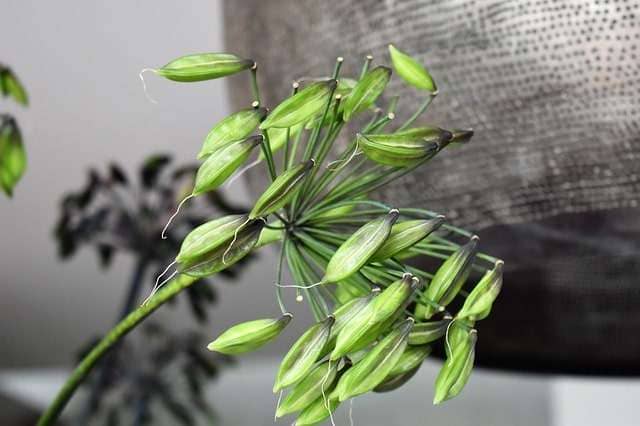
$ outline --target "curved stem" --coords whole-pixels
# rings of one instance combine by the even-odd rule
[[[93,368],[108,352],[117,343],[130,331],[157,309],[184,289],[196,282],[197,278],[186,275],[180,275],[162,288],[147,304],[139,307],[129,314],[112,329],[83,359],[72,373],[58,393],[54,400],[38,420],[37,426],[53,425],[74,393]]]

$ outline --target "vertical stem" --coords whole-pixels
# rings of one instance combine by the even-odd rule
[[[274,181],[277,175],[276,176],[275,166],[269,140],[268,133],[265,128],[262,132],[263,140],[262,138],[261,147],[267,162],[268,169],[270,176],[271,180]]]
[[[53,401],[38,420],[37,426],[48,426],[53,425],[72,396],[80,385],[95,366],[107,353],[115,345],[130,331],[157,309],[184,289],[195,283],[198,279],[187,275],[179,275],[157,292],[155,296],[149,300],[147,304],[140,307],[130,313],[111,330],[103,338],[83,359],[65,382]]]
[[[280,251],[279,260],[277,266],[277,271],[276,278],[277,282],[276,289],[276,298],[282,314],[285,314],[287,311],[282,298],[282,288],[279,286],[282,285],[282,270],[286,247],[288,243],[288,233],[285,232],[283,240]]]
[[[290,150],[290,128],[288,128],[286,132],[286,137],[285,148],[283,158],[283,171],[287,170],[290,166],[289,154]],[[296,94],[299,87],[299,82],[293,82],[292,87],[292,96]],[[302,132],[302,130],[299,131]]]
[[[268,134],[266,129],[262,131],[263,139],[261,145],[262,151],[265,157],[267,164],[269,173],[272,181],[276,179],[276,172]],[[258,66],[255,62],[251,69],[251,73],[252,91],[254,98],[253,106],[257,108],[261,105],[261,100],[257,76]]]
[[[102,391],[107,382],[115,361],[117,352],[120,345],[113,347],[112,352],[108,354],[100,365],[97,379],[92,385],[85,410],[80,419],[81,424],[86,424],[91,416],[99,407],[100,400]],[[118,316],[117,321],[120,321],[134,309],[139,298],[144,276],[149,263],[147,257],[142,257],[137,260],[128,288],[128,291],[123,303],[121,311]]]
[[[254,63],[254,64],[251,69],[251,73],[252,91],[254,97],[254,101],[258,103],[258,107],[261,103],[260,94],[257,78],[257,63]]]
[[[403,130],[412,125],[419,116],[425,111],[436,96],[437,92],[433,93],[430,93],[428,96],[418,109],[398,130],[399,131]]]

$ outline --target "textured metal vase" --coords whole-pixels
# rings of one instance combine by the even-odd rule
[[[261,88],[269,106],[288,94],[292,79],[308,74],[329,74],[335,56],[345,56],[345,72],[358,70],[366,53],[388,63],[386,48],[390,41],[424,61],[439,84],[440,94],[423,121],[448,126],[473,127],[477,133],[471,145],[442,155],[418,173],[395,184],[379,196],[399,207],[414,204],[444,213],[455,224],[475,230],[481,237],[483,249],[504,258],[508,265],[503,293],[490,320],[479,324],[479,363],[506,368],[601,374],[639,373],[640,361],[640,249],[640,8],[637,1],[547,0],[458,0],[354,1],[246,0],[225,3],[225,31],[228,50],[256,59],[260,65]],[[396,79],[391,87],[402,95],[399,116],[410,114],[422,99]],[[230,97],[237,108],[251,102],[246,80],[234,80]],[[264,180],[249,178],[254,190],[261,190]]]

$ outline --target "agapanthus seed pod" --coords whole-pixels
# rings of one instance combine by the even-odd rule
[[[181,245],[180,250],[175,260],[179,263],[186,263],[202,256],[220,246],[229,242],[240,225],[244,224],[249,216],[246,215],[230,215],[209,221],[193,229],[184,239]]]
[[[355,115],[360,112],[365,110],[375,103],[376,99],[380,96],[385,89],[391,76],[391,69],[383,66],[378,66],[370,71],[358,82],[344,102],[343,118],[346,123]]]
[[[378,295],[372,299],[346,324],[338,334],[334,348],[329,358],[335,360],[345,355],[362,349],[374,342],[395,320],[398,313],[402,311],[419,285],[419,281],[410,274],[405,274],[403,278],[394,282]]]
[[[293,317],[291,313],[286,313],[278,318],[272,319],[263,319],[255,320],[238,324],[228,329],[206,347],[208,350],[230,355],[246,353],[258,349],[278,337]]]
[[[462,342],[468,337],[470,331],[474,329],[475,322],[467,320],[462,320],[455,318],[457,319],[452,320],[449,326],[445,335],[445,350],[447,357],[451,357],[451,349],[458,346]]]
[[[421,365],[422,363],[431,352],[432,348],[426,344],[421,346],[407,346],[395,365],[388,374],[387,378],[389,378],[404,374]]]
[[[303,410],[324,394],[327,395],[332,388],[337,375],[338,367],[338,363],[326,361],[319,364],[313,368],[306,377],[296,384],[282,401],[276,412],[276,417],[281,417],[294,412]]]
[[[327,104],[329,98],[336,88],[337,82],[333,80],[317,82],[311,84],[302,90],[283,101],[277,106],[273,110],[260,125],[260,129],[279,128],[289,128],[299,123],[303,123],[310,119],[320,112]]]
[[[194,196],[216,189],[244,163],[250,155],[252,150],[262,142],[263,136],[259,135],[239,141],[233,142],[211,153],[200,167],[196,175],[193,193]]]
[[[435,274],[429,285],[423,294],[423,304],[418,304],[416,315],[420,314],[423,318],[428,319],[432,317],[438,310],[434,303],[445,307],[455,297],[466,280],[470,272],[477,250],[477,246],[479,239],[477,236],[473,236],[468,243],[462,246],[447,259],[440,267]]]
[[[256,108],[252,107],[238,111],[228,116],[216,124],[208,134],[198,155],[198,159],[202,159],[208,156],[215,151],[225,146],[230,143],[246,139],[257,127],[261,121],[266,116],[267,110],[264,108]]]
[[[433,93],[437,93],[437,87],[433,79],[424,66],[410,56],[391,45],[389,45],[389,50],[394,69],[397,73],[406,83],[419,89]]]
[[[26,155],[20,131],[15,121],[11,118],[5,120],[1,123],[0,130],[0,187],[7,195],[12,196],[13,189],[24,173],[27,164]]]
[[[461,391],[468,380],[473,368],[475,353],[475,345],[477,338],[477,330],[471,330],[461,342],[452,348],[452,353],[444,364],[440,371],[435,383],[435,394],[433,403],[437,404],[457,396]]]
[[[386,379],[381,383],[373,389],[373,392],[380,393],[389,392],[395,390],[399,388],[409,381],[418,371],[420,369],[420,365],[413,369],[403,374],[397,375]]]
[[[18,103],[24,106],[28,106],[28,96],[26,90],[12,70],[8,68],[0,68],[0,93],[4,96],[10,96]]]
[[[344,373],[340,379],[336,388],[337,393],[341,402],[358,395],[371,391],[378,385],[383,382],[400,358],[407,345],[407,339],[414,322],[411,317],[401,323],[386,336],[361,360]]]
[[[326,344],[329,337],[331,328],[335,320],[333,316],[329,316],[324,320],[317,323],[311,327],[297,340],[283,359],[280,365],[273,388],[274,393],[282,389],[292,385],[300,381],[310,372]]]
[[[408,346],[403,353],[393,368],[383,382],[378,385],[374,390],[374,392],[387,392],[398,388],[408,381],[418,371],[424,360],[431,352],[431,346]]]
[[[401,279],[394,282],[381,292],[379,296],[374,299],[371,304],[373,311],[370,321],[374,323],[379,323],[388,319],[402,307],[403,307],[413,294],[420,284],[419,280],[410,273],[405,273]]]
[[[479,282],[467,297],[463,306],[455,317],[458,319],[468,319],[474,321],[484,319],[489,315],[493,303],[499,294],[502,286],[503,277],[502,272],[504,263],[501,261],[497,261],[493,269],[486,272]]]
[[[386,260],[414,245],[425,238],[440,227],[445,221],[445,216],[437,216],[436,218],[425,220],[413,220],[400,222],[393,225],[389,237],[372,257],[371,262]]]
[[[418,136],[412,133],[404,132],[389,134],[377,134],[357,135],[357,141],[359,146],[368,158],[377,163],[397,167],[409,167],[414,165],[419,162],[432,157],[437,154],[443,145],[444,141],[451,138],[451,133],[445,130],[437,129],[430,136]]]
[[[329,283],[336,283],[348,277],[357,271],[368,262],[371,257],[380,247],[388,237],[392,227],[399,215],[399,211],[395,209],[391,209],[388,214],[367,223],[352,234],[335,252],[327,265],[322,282]]]
[[[332,414],[335,412],[340,403],[337,399],[326,399],[321,396],[308,406],[301,412],[292,426],[318,426]]]
[[[235,55],[226,53],[204,53],[200,54],[194,54],[181,57],[170,62],[161,68],[157,69],[156,73],[170,80],[180,82],[195,82],[209,80],[227,76],[237,73],[250,68],[254,65],[254,61],[249,59],[243,59]]]
[[[249,218],[253,219],[267,216],[277,211],[288,203],[300,188],[303,178],[311,169],[315,164],[314,160],[309,160],[301,163],[284,172],[275,179],[258,199],[255,203],[253,208],[249,214]]]
[[[201,256],[183,263],[178,263],[178,271],[194,277],[204,278],[229,267],[244,257],[252,251],[258,240],[260,233],[264,226],[264,222],[261,220],[248,221],[233,233],[230,238],[205,254]]]
[[[409,345],[424,345],[437,340],[444,336],[452,319],[450,316],[446,316],[444,319],[436,321],[424,322],[420,322],[415,324],[409,336]]]
[[[324,355],[332,352],[335,347],[337,337],[344,328],[353,321],[366,306],[370,303],[372,299],[378,293],[373,292],[363,297],[353,298],[335,310],[333,314],[335,321],[332,327],[329,339],[322,353]]]

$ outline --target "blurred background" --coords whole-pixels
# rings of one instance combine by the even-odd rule
[[[402,204],[409,196],[475,230],[489,244],[483,248],[513,263],[495,318],[486,328],[484,369],[477,368],[462,396],[440,407],[431,407],[432,386],[440,361],[431,359],[410,384],[395,393],[361,398],[352,407],[355,424],[445,423],[451,425],[636,425],[640,420],[633,403],[640,397],[638,321],[637,269],[639,263],[637,205],[638,94],[640,83],[636,47],[640,44],[637,1],[364,1],[342,2],[253,1],[133,2],[47,2],[5,0],[0,7],[0,60],[17,74],[30,94],[28,109],[1,99],[0,106],[18,119],[28,154],[28,170],[11,199],[0,198],[0,425],[28,425],[51,398],[84,347],[116,322],[140,259],[134,250],[117,251],[109,268],[101,268],[95,249],[81,247],[66,261],[59,260],[60,238],[53,233],[61,217],[63,195],[85,188],[92,167],[105,176],[116,162],[132,185],[151,155],[171,155],[173,167],[191,164],[205,134],[226,114],[248,103],[246,75],[194,85],[170,84],[149,73],[145,78],[148,91],[158,103],[148,101],[137,73],[187,53],[227,50],[259,60],[265,72],[262,84],[271,105],[285,95],[289,82],[344,55],[347,67],[357,68],[367,52],[386,62],[385,47],[391,41],[422,58],[442,85],[432,121],[476,128],[473,150],[452,164],[441,161],[433,172],[454,175],[434,191],[423,181],[405,183],[392,194],[380,194]],[[186,296],[156,313],[152,319],[177,336],[196,330],[210,339],[231,324],[277,313],[270,282],[276,255],[264,249],[244,266],[236,279],[215,278],[216,303],[205,306],[208,316],[199,322]],[[216,359],[217,380],[206,386],[205,397],[217,413],[218,425],[270,424],[276,402],[269,389],[277,359],[312,318],[299,306],[299,319],[278,342],[234,364]],[[263,181],[256,172],[228,187],[221,196],[237,207],[248,204]],[[161,257],[144,271],[142,296],[148,292]],[[346,406],[340,410],[337,424],[349,424]],[[530,253],[547,268],[531,270]],[[73,409],[82,413],[84,401],[74,401]],[[150,424],[177,424],[168,417]],[[471,163],[478,165],[477,175],[467,169]],[[552,150],[560,164],[549,164]]]

